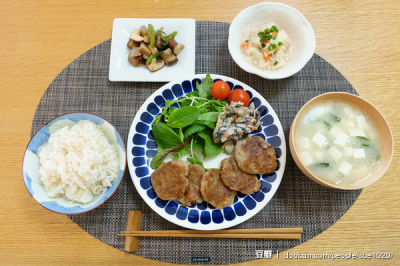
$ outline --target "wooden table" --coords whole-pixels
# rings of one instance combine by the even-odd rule
[[[242,9],[262,1],[249,0],[217,1],[167,1],[163,0],[147,1],[62,1],[4,1],[0,2],[1,40],[0,59],[1,101],[0,136],[2,181],[0,231],[0,264],[5,265],[21,263],[46,265],[65,264],[106,264],[155,265],[160,263],[137,257],[112,248],[91,236],[65,216],[52,213],[39,206],[28,194],[22,181],[21,170],[23,152],[30,138],[31,123],[37,105],[47,87],[62,69],[84,52],[111,37],[113,19],[119,17],[190,17],[195,19],[230,22]],[[384,115],[390,123],[397,147],[400,143],[400,121],[398,117],[400,110],[400,27],[400,2],[396,0],[382,1],[365,0],[361,1],[284,1],[304,14],[314,28],[317,40],[316,52],[333,65],[352,83],[361,96],[373,103]],[[396,254],[400,248],[399,186],[400,152],[396,150],[391,166],[382,179],[364,190],[352,208],[333,226],[317,237],[288,251],[292,254],[350,253],[395,252],[393,260],[374,260],[373,264],[384,263],[394,265],[400,254]],[[321,263],[321,260],[285,260],[282,253],[279,259],[273,258],[273,263],[298,265],[302,264]],[[247,265],[258,265],[272,262],[266,259],[242,264]],[[322,260],[327,263],[337,263],[331,260]],[[355,260],[357,264],[364,260]]]

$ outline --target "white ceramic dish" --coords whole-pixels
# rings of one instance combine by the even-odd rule
[[[231,55],[235,62],[245,71],[257,75],[266,79],[282,79],[294,75],[303,68],[313,55],[315,50],[316,44],[315,34],[311,25],[303,15],[295,9],[285,4],[272,2],[267,2],[248,7],[239,13],[234,19],[231,24],[229,31],[228,47]],[[288,35],[292,42],[293,48],[293,58],[287,65],[277,70],[272,71],[268,71],[260,69],[248,62],[243,56],[240,50],[241,38],[243,32],[251,28],[259,28],[261,25],[272,22],[280,29],[285,31]]]
[[[148,18],[114,18],[112,37],[111,52],[109,72],[109,81],[115,81],[164,82],[173,80],[185,76],[195,74],[195,19],[172,19],[166,18],[162,19]],[[176,38],[178,43],[185,45],[185,47],[178,56],[178,62],[171,66],[165,66],[157,72],[150,72],[144,64],[137,67],[132,66],[128,61],[128,57],[130,50],[127,45],[130,35],[135,28],[139,29],[141,25],[148,25],[150,22],[156,31],[164,26],[164,31],[168,34],[178,30]]]
[[[260,111],[263,125],[250,134],[262,137],[274,147],[277,153],[278,161],[278,167],[273,173],[260,176],[261,190],[250,195],[245,195],[238,193],[233,204],[220,211],[205,202],[189,207],[184,207],[176,201],[165,201],[158,198],[152,187],[150,176],[154,170],[149,167],[150,162],[157,152],[157,146],[152,135],[151,124],[156,116],[161,112],[161,108],[165,105],[165,101],[177,99],[194,90],[197,82],[201,83],[201,78],[205,77],[204,73],[178,79],[165,85],[153,93],[143,104],[136,114],[131,126],[127,143],[127,158],[130,175],[137,190],[145,202],[157,213],[169,221],[186,228],[201,230],[213,230],[231,227],[246,221],[259,212],[271,199],[277,190],[282,179],[286,160],[286,146],[284,133],[278,117],[270,105],[257,91],[245,84],[232,78],[218,75],[211,75],[213,80],[223,80],[229,84],[231,90],[241,88],[249,93],[251,100]],[[220,161],[228,156],[225,153],[206,159],[202,162],[206,168],[220,168]]]

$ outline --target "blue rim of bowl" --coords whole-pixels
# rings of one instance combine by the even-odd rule
[[[80,112],[70,112],[59,115],[49,120],[45,123],[35,132],[26,146],[22,161],[22,178],[26,189],[30,196],[41,206],[47,210],[59,214],[74,216],[91,211],[103,205],[106,201],[110,199],[118,189],[121,184],[125,174],[127,162],[127,151],[123,139],[118,131],[113,124],[106,119],[96,114],[88,112]],[[110,124],[118,135],[121,140],[121,143],[124,150],[124,167],[121,178],[118,184],[114,190],[103,202],[98,205],[95,205],[91,208],[87,210],[81,212],[73,213],[66,213],[58,212],[54,210],[50,209],[39,202],[31,193],[27,187],[24,176],[24,161],[27,150],[33,139],[39,131],[53,121],[63,116],[69,115],[72,114],[87,114],[95,116],[105,121]]]
[[[314,55],[316,47],[316,39],[314,30],[311,24],[301,12],[294,8],[286,4],[278,2],[265,2],[257,4],[248,7],[239,12],[232,21],[229,28],[228,41],[228,49],[234,62],[243,70],[251,74],[252,74],[256,75],[265,79],[272,80],[284,79],[292,76],[296,74],[301,70],[303,69],[305,65],[309,62],[313,55]],[[299,69],[293,73],[280,77],[266,77],[259,74],[251,70],[245,69],[242,65],[238,63],[234,56],[232,56],[231,49],[232,49],[230,43],[231,33],[231,29],[233,24],[239,15],[250,9],[259,6],[266,5],[268,4],[274,4],[284,6],[296,12],[306,21],[308,25],[311,29],[313,34],[314,45],[313,49],[313,53],[311,53],[309,57]]]

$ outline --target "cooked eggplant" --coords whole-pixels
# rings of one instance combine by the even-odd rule
[[[163,31],[163,27],[156,31],[150,23],[147,28],[144,24],[138,29],[134,29],[130,36],[127,45],[131,50],[128,56],[128,61],[135,67],[144,63],[151,72],[157,71],[166,65],[170,65],[175,64],[178,60],[177,56],[185,46],[178,43],[174,38],[178,32],[176,31],[168,35]]]
[[[178,60],[178,59],[172,52],[170,48],[169,48],[165,50],[161,53],[162,60],[163,59],[168,66],[173,64],[177,62]]]

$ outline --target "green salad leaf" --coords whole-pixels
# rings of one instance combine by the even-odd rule
[[[198,159],[194,153],[191,158],[188,158],[188,161],[193,164],[197,164],[203,167],[204,169],[204,166],[201,160]]]
[[[187,126],[191,124],[198,119],[199,115],[200,115],[200,111],[197,107],[191,106],[185,106],[174,111],[170,114],[167,122],[166,125],[172,128],[182,128]]]
[[[198,125],[204,125],[212,129],[215,129],[216,125],[216,123],[212,121],[208,120],[198,120],[194,123]]]
[[[215,143],[212,136],[212,132],[210,128],[209,130],[208,128],[200,132],[198,132],[198,136],[202,138],[205,142],[204,150],[205,152],[205,156],[214,156],[219,154],[223,151],[221,147],[223,145]]]
[[[188,126],[185,131],[184,134],[184,139],[186,139],[192,134],[203,130],[207,127],[205,125],[193,124],[189,126]]]
[[[204,113],[199,115],[198,118],[198,120],[207,120],[213,122],[217,122],[218,118],[218,115],[221,113],[219,112],[207,112],[209,113]]]
[[[174,156],[174,160],[176,160],[180,157],[186,154],[187,151],[185,145],[192,139],[193,135],[191,135],[184,143],[167,150],[160,150],[153,158],[150,164],[151,167],[155,169],[156,168],[161,164],[168,154],[175,152]]]
[[[197,90],[191,92],[176,100],[167,100],[159,115],[157,115],[152,124],[152,128],[153,136],[159,149],[159,151],[150,164],[151,168],[157,168],[166,157],[167,155],[171,154],[172,158],[176,160],[190,153],[190,157],[187,160],[192,163],[198,164],[203,166],[200,152],[195,156],[194,149],[200,150],[204,158],[207,156],[213,156],[219,154],[223,151],[220,144],[214,143],[213,136],[213,130],[215,129],[218,116],[223,110],[228,101],[224,100],[222,101],[214,98],[211,93],[211,87],[213,83],[212,77],[208,74],[202,80],[202,84],[196,83]]]
[[[183,142],[177,133],[176,133],[169,127],[165,124],[160,122],[158,123],[153,124],[152,131],[153,136],[158,146],[164,149],[166,149],[174,147],[183,144]]]
[[[207,73],[206,78],[202,79],[202,83],[200,85],[197,81],[196,83],[196,87],[199,92],[199,96],[203,98],[208,98],[212,97],[211,90],[212,83],[213,81],[211,78],[210,74],[208,74]]]
[[[153,158],[150,164],[150,167],[154,169],[156,169],[163,161],[163,157],[165,157],[168,153],[168,151],[159,151]]]

